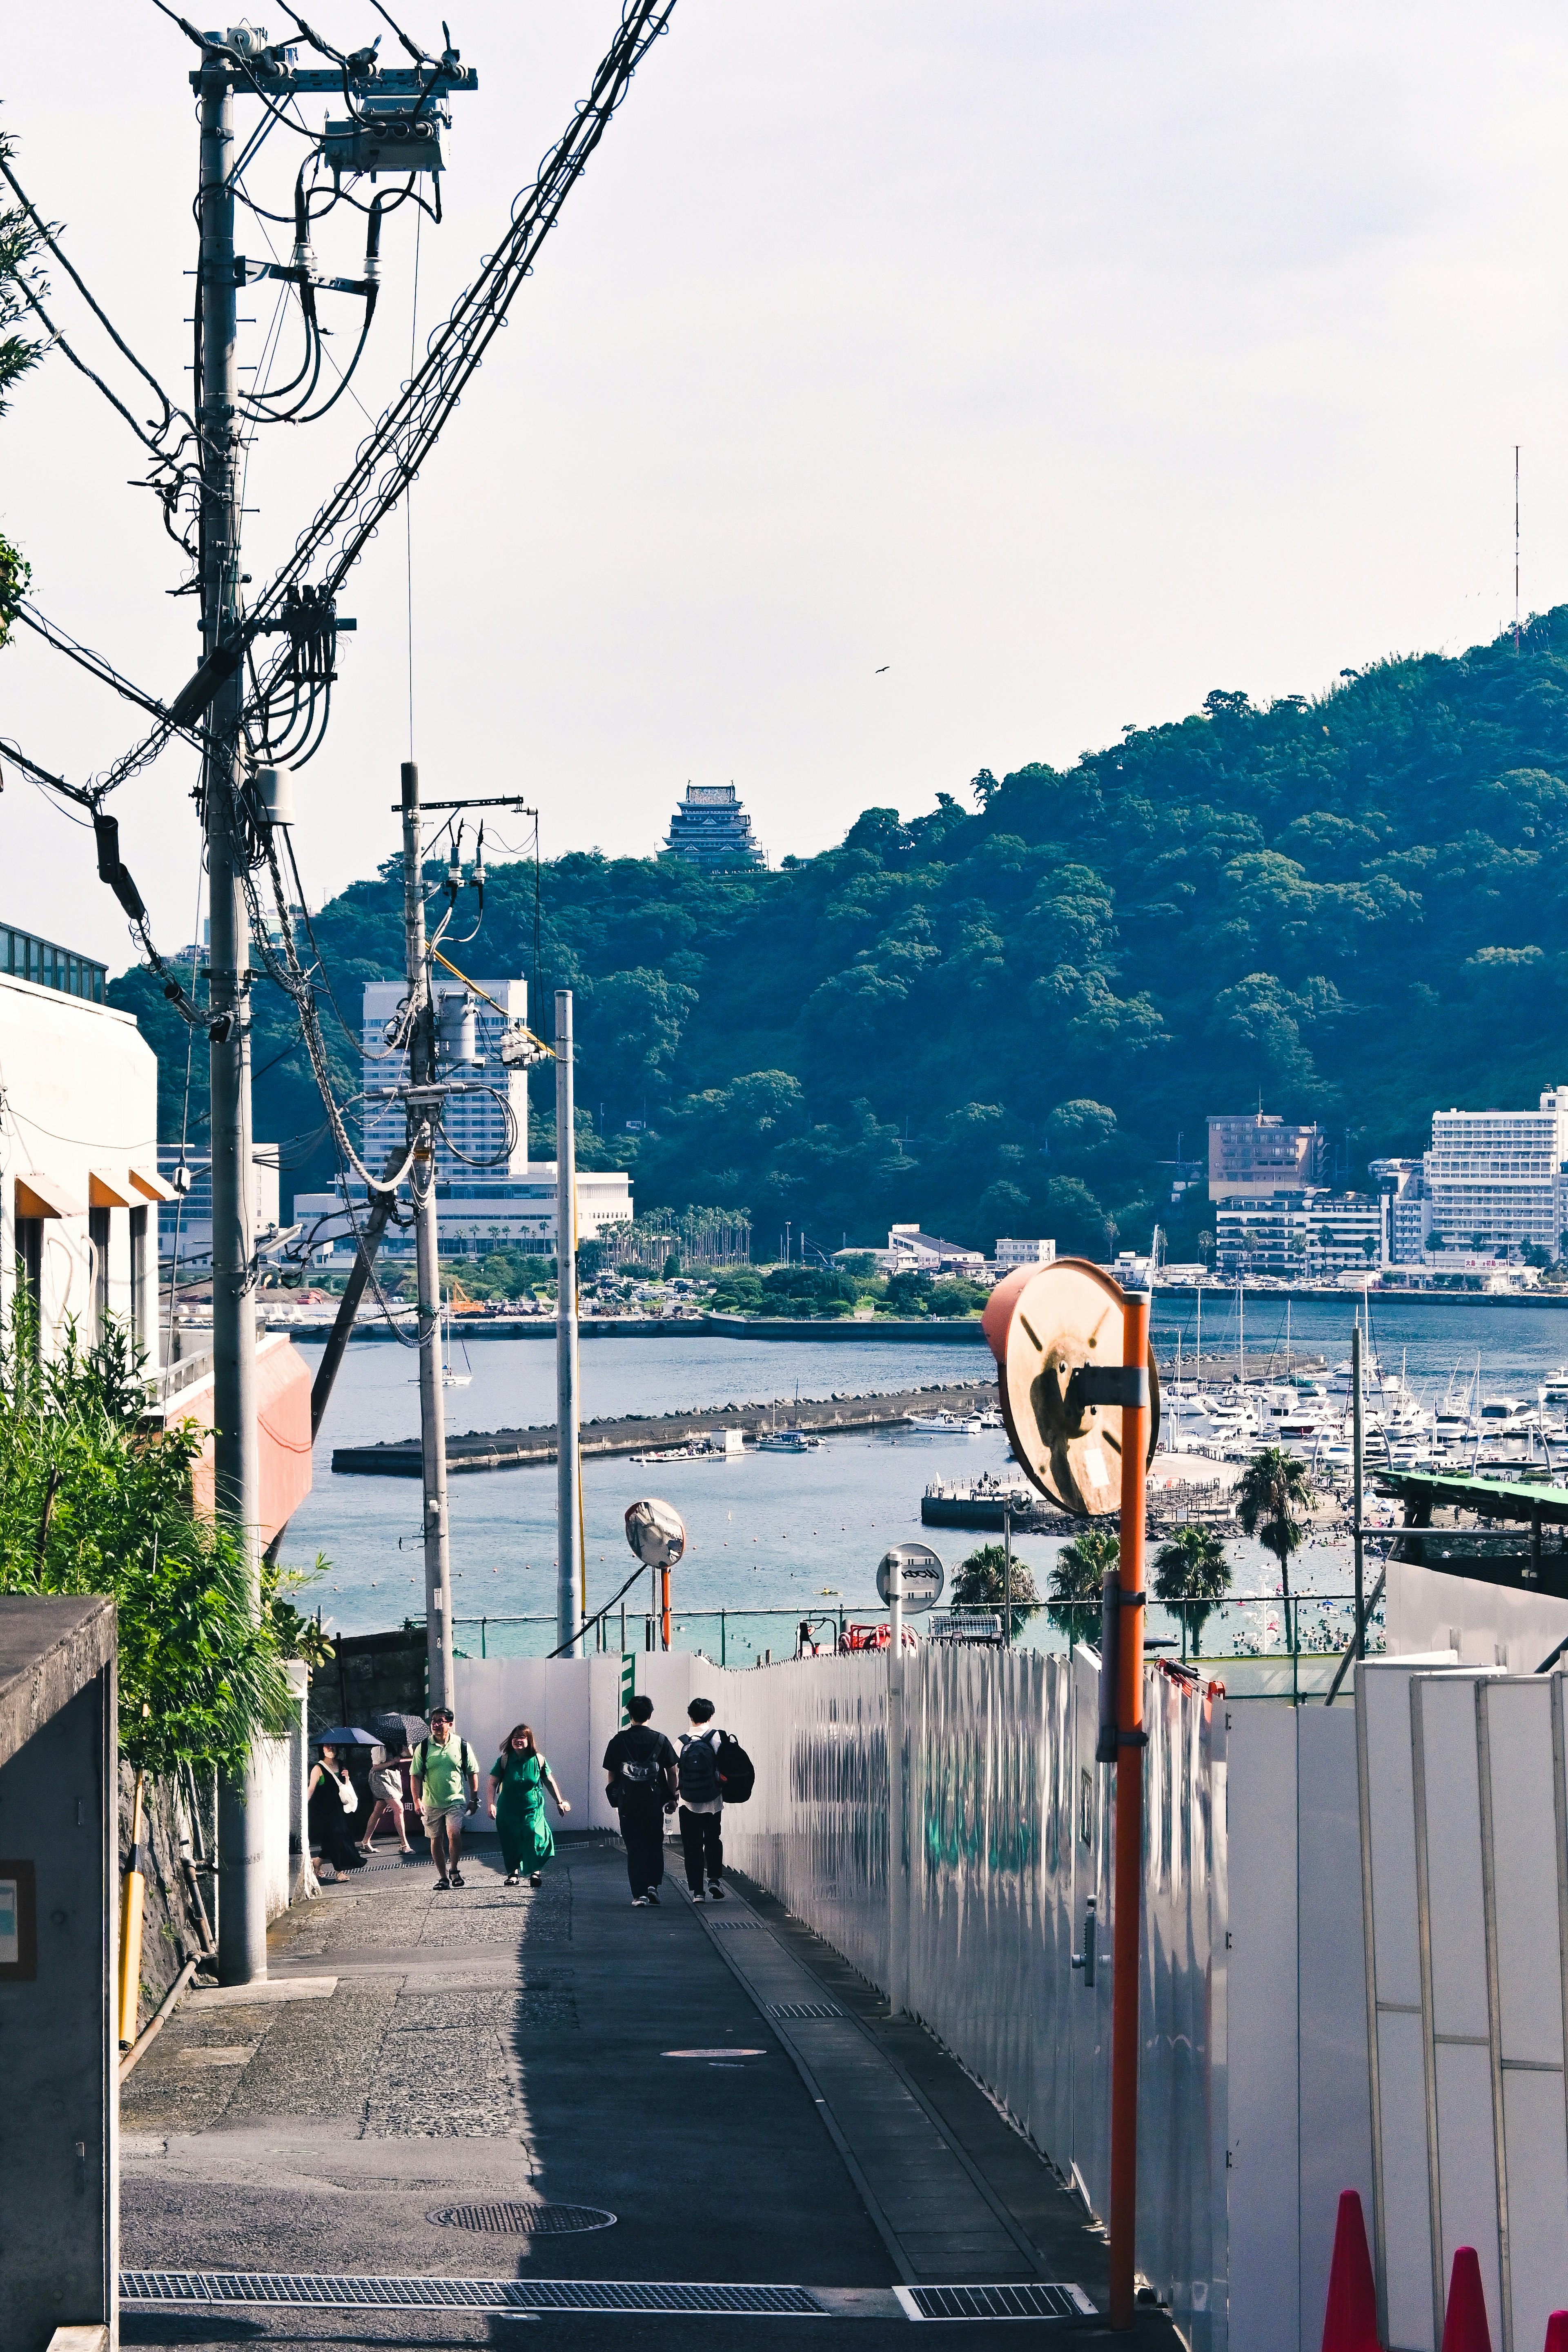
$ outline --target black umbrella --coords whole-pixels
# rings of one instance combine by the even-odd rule
[[[363,1728],[339,1727],[323,1730],[312,1735],[312,1744],[319,1746],[331,1745],[336,1748],[357,1746],[371,1748],[384,1744],[379,1736]]]
[[[377,1712],[369,1717],[370,1724],[380,1742],[395,1754],[426,1738],[428,1732],[428,1726],[423,1718],[414,1714],[391,1710]]]

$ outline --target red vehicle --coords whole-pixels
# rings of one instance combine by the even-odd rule
[[[846,1626],[838,1644],[839,1654],[865,1652],[884,1652],[890,1646],[890,1628],[887,1620],[870,1623],[852,1622]],[[902,1631],[902,1647],[906,1650],[918,1649],[918,1637],[907,1623]]]

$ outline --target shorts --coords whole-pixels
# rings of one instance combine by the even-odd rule
[[[444,1822],[449,1829],[455,1827],[460,1829],[468,1818],[468,1807],[466,1800],[459,1800],[443,1806],[426,1803],[420,1808],[427,1832],[433,1832],[437,1825]]]

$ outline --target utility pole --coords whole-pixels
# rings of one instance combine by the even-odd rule
[[[249,1612],[259,1615],[259,1477],[251,1270],[253,1231],[247,926],[241,887],[244,866],[237,763],[243,671],[237,663],[211,702],[206,717],[205,825],[210,909],[209,1030],[213,1214],[215,1491],[216,1510],[244,1549]],[[220,652],[236,635],[240,605],[235,199],[230,176],[234,142],[232,69],[226,58],[209,47],[200,68],[200,344],[201,587],[204,659]],[[223,1778],[218,1799],[219,1976],[226,1986],[252,1982],[267,1976],[264,1861],[259,1780],[253,1759],[239,1773]]]
[[[1144,1864],[1144,1765],[1143,1689],[1146,1482],[1151,1410],[1148,1366],[1151,1293],[1129,1290],[1124,1301],[1122,1362],[1132,1375],[1135,1402],[1123,1403],[1120,1545],[1115,1593],[1115,1843],[1114,1853],[1110,2180],[1109,2222],[1110,2321],[1112,2330],[1130,2331],[1135,2325],[1134,2261],[1137,2210],[1137,2137],[1141,2036],[1140,1987]]]
[[[408,1132],[414,1149],[411,1184],[416,1214],[417,1314],[419,1322],[424,1550],[427,1635],[427,1708],[453,1704],[451,1664],[451,1589],[441,1349],[438,1235],[436,1186],[436,1139],[438,1119],[434,1011],[426,965],[418,770],[413,761],[402,763],[405,955],[409,999]]]
[[[581,1514],[573,999],[572,991],[560,989],[555,995],[557,1224],[557,1306],[556,1328],[558,1499],[557,1608],[557,1650],[574,1656],[582,1654],[581,1625],[586,1614],[585,1593],[579,1595],[579,1562],[583,1553]]]
[[[1359,1660],[1364,1657],[1364,1561],[1363,1517],[1363,1369],[1362,1324],[1357,1317],[1352,1330],[1352,1526],[1354,1617],[1353,1655]]]

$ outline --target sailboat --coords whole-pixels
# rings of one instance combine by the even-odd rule
[[[472,1376],[471,1368],[459,1372],[454,1368],[451,1359],[451,1308],[448,1296],[441,1328],[441,1382],[444,1389],[462,1388],[471,1384]],[[468,1360],[465,1346],[465,1364]]]

